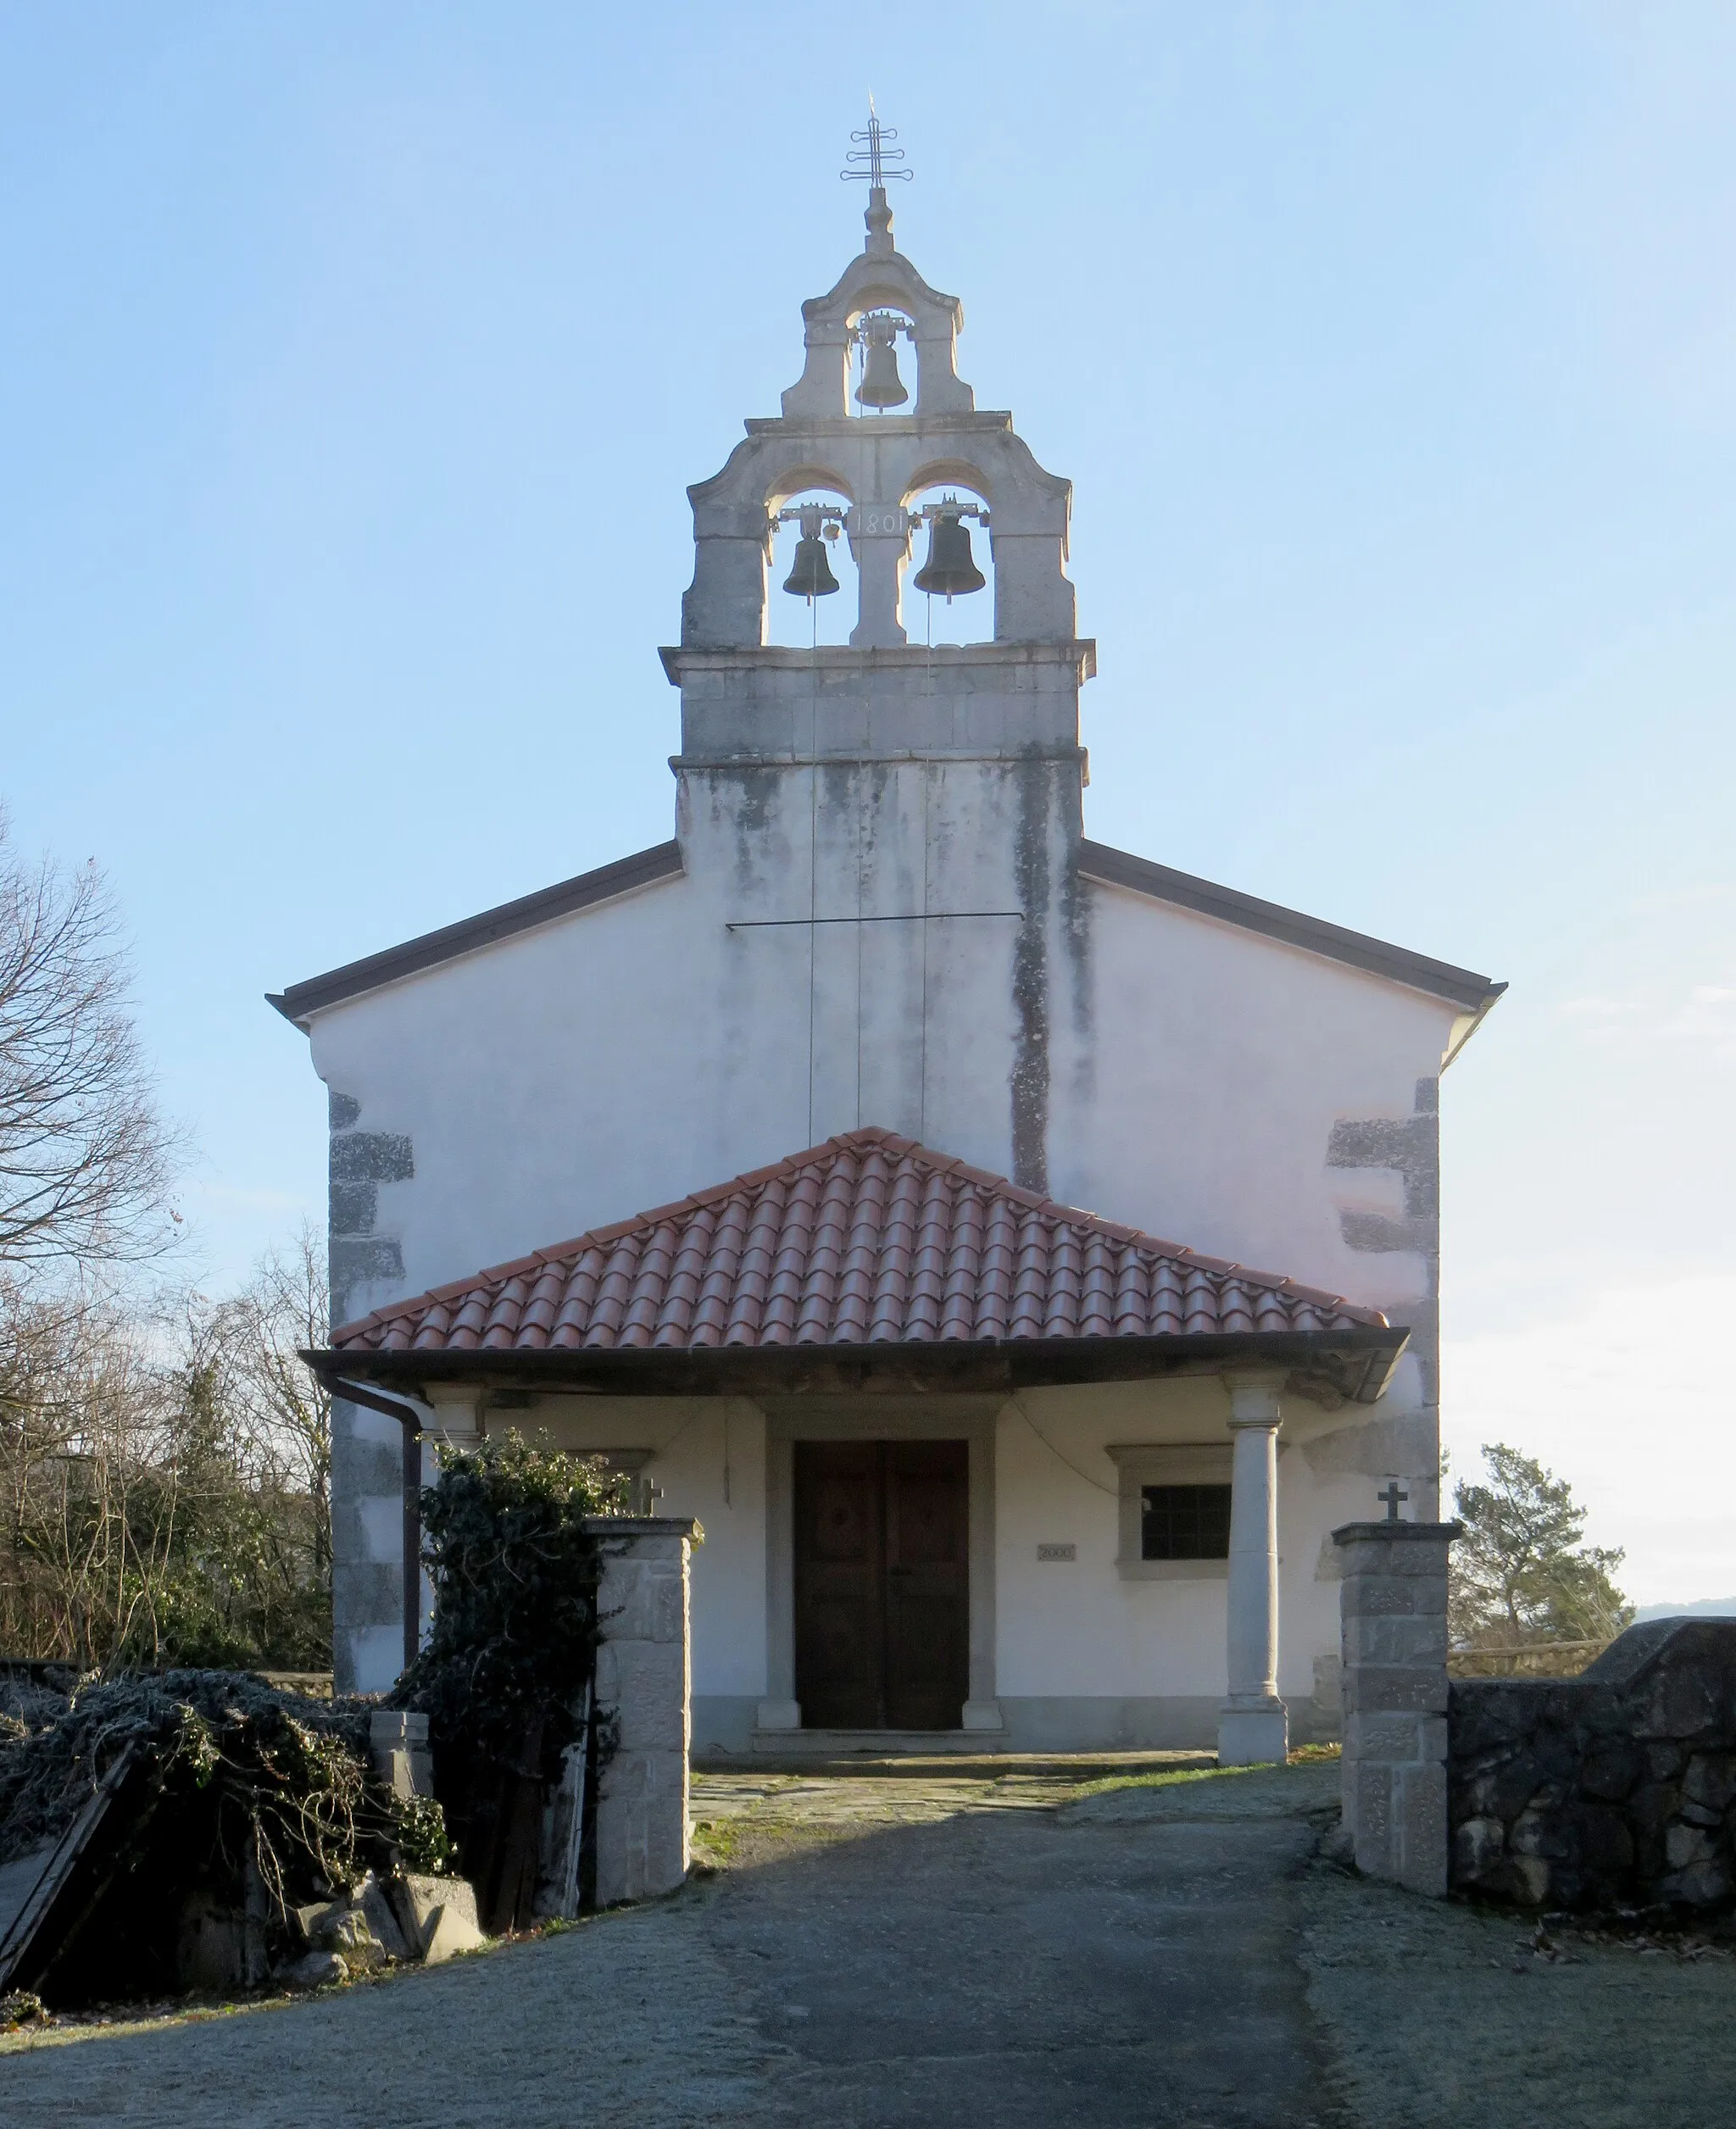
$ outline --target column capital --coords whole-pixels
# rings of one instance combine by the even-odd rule
[[[1222,1377],[1230,1398],[1230,1424],[1232,1428],[1243,1426],[1277,1427],[1282,1421],[1281,1389],[1285,1378],[1283,1373],[1269,1370],[1225,1371]]]
[[[458,1449],[469,1450],[478,1447],[484,1437],[481,1397],[474,1393],[457,1398],[436,1397],[426,1400],[430,1415],[423,1424],[424,1434],[434,1437],[437,1442]]]

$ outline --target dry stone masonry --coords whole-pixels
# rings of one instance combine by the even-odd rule
[[[1451,1878],[1455,1889],[1538,1906],[1581,1911],[1668,1906],[1706,1915],[1736,1907],[1732,1834],[1736,1832],[1736,1620],[1666,1619],[1634,1626],[1576,1680],[1455,1680],[1450,1699]]]

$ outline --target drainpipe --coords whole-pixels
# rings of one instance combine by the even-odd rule
[[[421,1420],[415,1406],[369,1387],[333,1376],[327,1379],[333,1394],[401,1421],[403,1431],[402,1458],[403,1665],[407,1670],[420,1653],[420,1542]]]

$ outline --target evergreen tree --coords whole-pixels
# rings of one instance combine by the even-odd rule
[[[1455,1505],[1465,1533],[1453,1548],[1449,1594],[1449,1631],[1455,1647],[1483,1647],[1611,1638],[1632,1621],[1633,1609],[1611,1578],[1625,1556],[1621,1549],[1584,1544],[1585,1511],[1573,1502],[1571,1487],[1534,1459],[1504,1443],[1482,1445],[1489,1483],[1458,1482]]]

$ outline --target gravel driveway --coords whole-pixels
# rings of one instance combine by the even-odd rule
[[[1530,2128],[1547,2119],[1587,2129],[1691,2129],[1736,2116],[1736,1963],[1583,1948],[1580,1965],[1538,1960],[1517,1924],[1363,1885],[1314,1859],[1336,1772],[1325,1766],[1083,1794],[1066,1779],[934,1772],[887,1780],[709,1776],[695,1787],[708,1871],[676,1898],[430,1971],[414,1971],[331,1998],[161,2026],[14,2039],[0,2059],[0,2125],[32,2129],[76,2121],[209,2129],[350,2125],[739,2124],[969,2129],[1188,2124],[1194,2129]]]

